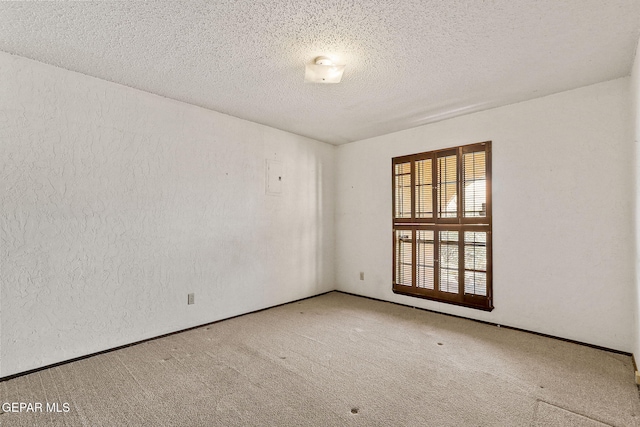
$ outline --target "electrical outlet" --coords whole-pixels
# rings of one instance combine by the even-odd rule
[[[360,280],[362,280],[363,282],[364,278],[364,272],[360,272]]]
[[[192,293],[189,293],[188,296],[188,305],[190,305],[194,304],[194,295],[196,294]]]

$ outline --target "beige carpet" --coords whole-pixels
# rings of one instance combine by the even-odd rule
[[[325,295],[233,319],[2,382],[0,386],[1,402],[58,403],[61,411],[68,402],[68,412],[6,412],[0,415],[0,426],[126,426],[249,426],[253,425],[294,426],[636,426],[640,417],[640,405],[630,357],[526,333],[334,292]]]

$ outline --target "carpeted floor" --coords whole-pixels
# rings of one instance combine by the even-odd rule
[[[630,357],[522,332],[335,292],[225,321],[23,376],[0,383],[0,402],[43,403],[43,412],[1,413],[0,426],[236,426],[359,426],[639,426],[640,405]]]

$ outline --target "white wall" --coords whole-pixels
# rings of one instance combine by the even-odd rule
[[[336,223],[337,285],[339,290],[553,335],[624,351],[631,351],[633,346],[633,262],[634,240],[632,233],[633,156],[628,109],[629,78],[612,81],[341,146],[338,150]],[[493,140],[493,208],[494,312],[486,312],[393,294],[392,285],[391,157],[478,142]],[[365,272],[365,281],[359,281],[359,271]]]
[[[22,58],[0,53],[0,304],[1,334],[0,377],[181,329],[328,291],[334,288],[334,170],[335,147],[309,139]],[[280,160],[284,171],[282,196],[265,195],[265,159]],[[188,292],[195,292],[195,305],[186,305]]]
[[[637,363],[640,362],[640,169],[640,67],[640,41],[636,49],[634,62],[632,68],[630,87],[631,89],[631,116],[635,154],[634,174],[635,178],[635,187],[633,192],[635,204],[634,215],[635,219],[634,223],[635,227],[635,287],[634,300],[635,304],[634,339],[634,347],[633,352]]]

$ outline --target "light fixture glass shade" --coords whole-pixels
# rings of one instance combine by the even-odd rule
[[[318,64],[307,64],[305,71],[305,82],[320,83],[340,83],[345,67],[345,65],[340,65],[330,64],[326,65]]]

